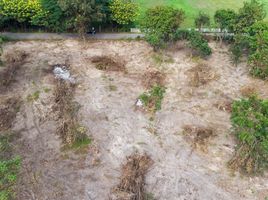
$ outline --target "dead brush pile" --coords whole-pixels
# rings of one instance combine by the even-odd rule
[[[127,156],[127,161],[122,167],[122,176],[121,176],[119,185],[114,189],[112,199],[115,200],[146,200],[146,192],[144,187],[145,183],[145,176],[147,172],[153,163],[153,162],[149,156],[145,154],[145,155],[134,154],[128,157]]]
[[[218,109],[222,111],[224,111],[230,113],[231,113],[232,109],[232,106],[233,100],[229,99],[225,98],[227,99],[220,100],[215,103],[214,106]]]
[[[95,63],[96,68],[103,71],[117,71],[126,72],[125,63],[124,61],[112,57],[106,56],[96,56],[91,59],[91,61],[94,65]]]
[[[190,85],[194,87],[198,87],[204,85],[205,85],[214,80],[217,80],[219,77],[219,75],[214,72],[211,67],[204,63],[201,63],[199,64],[193,68],[187,71],[187,74],[190,80],[189,81]]]
[[[1,101],[0,104],[0,132],[3,131],[5,131],[11,128],[13,120],[15,119],[16,115],[16,114],[19,110],[20,104],[20,102],[18,98],[8,98],[6,99]]]
[[[215,136],[214,129],[209,127],[194,126],[190,125],[187,125],[183,127],[183,131],[187,141],[189,141],[192,145],[193,149],[197,149],[203,151],[203,152],[207,152],[207,147],[210,139],[214,137]]]
[[[258,94],[257,89],[256,91],[256,86],[254,85],[247,85],[249,86],[244,86],[241,88],[240,89],[240,93],[241,93],[243,97],[250,97]]]
[[[78,105],[74,102],[73,101],[75,88],[75,84],[61,80],[57,80],[56,87],[54,92],[56,105],[55,108],[58,113],[59,119],[59,125],[57,129],[58,136],[59,134],[63,141],[63,142],[67,147],[78,146],[83,143],[84,144],[88,142],[89,140],[87,135],[86,134],[86,129],[82,126],[80,124],[78,120],[77,114],[79,109],[79,105]]]
[[[146,72],[145,73],[142,77],[142,83],[146,89],[149,89],[157,85],[162,86],[164,86],[165,79],[165,77],[166,79],[165,74],[164,74],[159,71],[155,70],[151,70]]]
[[[16,51],[11,54],[7,54],[5,57],[5,67],[0,72],[0,91],[1,91],[7,88],[14,80],[16,73],[24,62],[27,56],[26,52]]]

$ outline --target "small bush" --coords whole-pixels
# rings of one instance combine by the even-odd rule
[[[155,111],[161,110],[161,106],[163,98],[164,98],[165,88],[161,86],[157,85],[158,86],[155,86],[148,92],[142,94],[139,98],[143,103],[146,108],[150,111],[157,112]]]
[[[189,34],[188,41],[189,39],[189,44],[190,48],[194,50],[194,52],[203,57],[206,57],[212,54],[212,51],[208,44],[208,42],[204,39],[200,33],[195,31],[191,31]]]
[[[232,106],[232,114],[231,119],[233,127],[234,133],[238,141],[238,146],[236,150],[235,154],[232,159],[229,163],[231,167],[235,168],[239,168],[243,171],[247,173],[254,173],[259,172],[268,167],[268,129],[267,131],[268,123],[268,100],[264,100],[258,99],[255,95],[247,99],[242,99],[234,102]]]
[[[195,31],[191,31],[180,29],[178,29],[175,34],[174,38],[176,39],[174,40],[187,40],[188,42],[189,47],[192,49],[195,54],[199,56],[206,57],[212,54],[212,51],[208,44],[208,41],[203,38],[203,37],[200,32]]]
[[[248,63],[250,67],[250,72],[252,75],[252,76],[261,78],[262,79],[267,79],[268,75],[268,49],[263,49],[259,51],[258,51],[250,56],[248,62]]]

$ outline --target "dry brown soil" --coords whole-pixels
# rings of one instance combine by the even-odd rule
[[[16,143],[16,153],[22,156],[23,162],[17,192],[19,200],[105,200],[110,198],[111,192],[120,182],[121,167],[126,161],[127,157],[135,153],[146,154],[154,161],[146,176],[146,191],[159,200],[264,200],[268,193],[268,174],[248,177],[228,169],[227,164],[235,149],[235,142],[231,133],[230,114],[228,106],[232,100],[242,97],[241,88],[253,85],[262,98],[268,98],[268,83],[260,80],[254,79],[249,76],[246,64],[242,63],[236,67],[231,63],[227,46],[220,47],[214,43],[209,43],[213,50],[213,55],[206,61],[190,57],[187,49],[177,46],[163,53],[172,58],[170,62],[156,63],[154,58],[155,54],[150,46],[144,42],[132,41],[93,41],[84,43],[74,40],[64,40],[60,41],[22,41],[6,43],[3,48],[4,52],[3,59],[14,52],[23,51],[28,55],[12,83],[4,94],[0,94],[0,98],[11,98],[15,95],[21,98],[22,104],[12,124],[12,130],[21,134]],[[70,151],[62,150],[62,142],[56,131],[58,125],[57,116],[53,108],[54,104],[54,97],[55,79],[52,73],[52,66],[58,64],[64,64],[68,65],[78,84],[75,91],[74,99],[80,106],[78,119],[88,130],[87,134],[94,140],[85,152],[81,153]],[[165,73],[165,81],[166,91],[161,110],[155,113],[154,119],[148,114],[134,107],[139,95],[146,91],[144,83],[144,75],[151,70],[157,70]],[[195,139],[188,140],[184,130],[184,126],[193,127],[213,128],[213,136],[203,140],[202,145],[206,145],[206,152],[194,147],[192,143]],[[124,72],[98,70],[91,60],[96,57],[108,56],[125,64]],[[209,79],[203,84],[192,84],[188,73],[203,62],[209,66]],[[40,94],[37,98],[26,98],[37,92]],[[217,74],[217,78],[211,78],[213,74]]]

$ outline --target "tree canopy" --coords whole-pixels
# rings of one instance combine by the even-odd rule
[[[221,10],[217,10],[214,16],[214,20],[217,25],[218,25],[221,30],[226,29],[230,30],[228,31],[233,31],[234,25],[235,20],[237,16],[235,12],[236,11],[234,11],[230,9],[224,10],[226,9],[219,9]]]
[[[139,8],[137,4],[132,2],[131,0],[112,0],[110,7],[109,5],[112,15],[112,19],[117,22],[117,23],[122,25],[129,24],[135,21],[137,17],[139,14],[138,10]]]
[[[162,46],[165,42],[172,40],[176,31],[180,26],[184,19],[185,15],[184,11],[179,9],[176,9],[172,7],[164,6],[157,6],[157,7],[149,9],[147,11],[143,20],[142,27],[142,28],[146,34],[146,38],[148,42],[152,44],[154,47],[158,47]]]
[[[204,27],[202,26],[209,26],[210,24],[210,19],[209,15],[202,12],[199,12],[198,16],[195,18],[195,23],[196,27],[200,30],[202,28]]]

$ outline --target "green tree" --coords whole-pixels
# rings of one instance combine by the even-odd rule
[[[35,18],[39,17],[40,18],[45,16],[46,14],[42,9],[41,5],[39,0],[0,0],[0,16],[2,16],[7,20],[12,20],[16,21],[20,23],[29,24],[34,24]]]
[[[111,11],[112,15],[112,19],[118,23],[118,24],[125,25],[129,24],[135,21],[137,17],[139,14],[139,9],[138,5],[130,0],[113,0],[110,5],[109,7]]]
[[[62,11],[57,1],[58,0],[40,0],[41,5],[42,9],[46,14],[44,17],[40,18],[35,17],[35,24],[38,25],[43,26],[53,31],[54,31],[58,32],[63,30],[64,28],[64,16]]]
[[[180,26],[184,19],[185,15],[184,11],[182,10],[167,6],[157,6],[157,7],[149,9],[146,11],[145,16],[141,25],[142,28],[145,33],[145,37],[150,44],[156,49],[163,47],[168,42],[172,41],[174,38],[176,31]]]
[[[220,9],[222,10],[218,10],[215,12],[214,19],[215,23],[218,25],[221,30],[227,29],[229,31],[233,31],[234,22],[236,18],[237,15],[236,14],[233,10],[229,9],[225,10],[226,9]]]
[[[89,25],[90,25],[94,22],[103,20],[104,14],[103,12],[102,14],[102,5],[97,2],[94,0],[67,0],[69,1],[63,0],[58,0],[61,8],[65,13],[68,18],[68,23],[69,27],[74,28],[84,40],[85,38],[86,32]]]
[[[202,26],[209,26],[210,24],[210,19],[209,15],[202,12],[199,12],[198,16],[195,18],[195,23],[196,27],[200,30],[204,27]]]
[[[265,5],[258,0],[252,0],[249,2],[244,2],[244,6],[240,9],[235,21],[235,26],[234,28],[236,33],[242,33],[247,32],[247,29],[255,23],[259,21],[262,21],[266,16],[266,12],[264,6]]]

